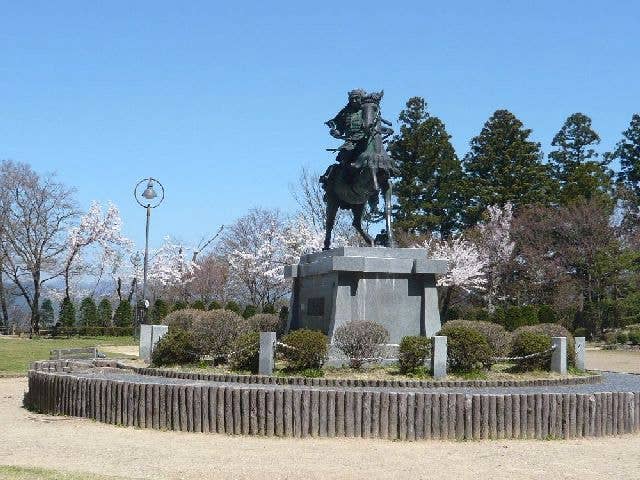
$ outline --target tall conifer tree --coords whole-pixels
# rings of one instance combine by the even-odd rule
[[[394,209],[394,224],[397,229],[415,233],[437,232],[446,238],[459,227],[461,213],[462,169],[443,122],[438,118],[429,115],[425,100],[419,97],[413,97],[407,102],[406,107],[400,114],[400,132],[390,144],[390,152],[398,162],[400,172],[393,189],[398,202]]]
[[[542,163],[542,154],[539,143],[528,140],[532,130],[525,128],[520,120],[508,110],[497,110],[485,124],[480,134],[472,139],[470,152],[464,157],[464,165],[467,176],[466,188],[468,203],[465,214],[465,220],[468,227],[476,224],[487,207],[491,205],[504,205],[510,201],[516,208],[528,204],[546,204],[553,199],[554,185],[548,167]]]
[[[564,204],[568,204],[579,198],[589,199],[595,197],[606,199],[611,186],[611,173],[606,166],[609,162],[608,158],[601,159],[593,147],[600,143],[600,136],[592,129],[590,117],[581,113],[574,113],[568,117],[561,129],[553,138],[552,145],[558,148],[549,154],[555,179],[560,183],[560,201]]]
[[[626,187],[640,197],[640,114],[636,113],[632,117],[629,128],[622,133],[623,137],[616,145],[615,150],[607,155],[607,160],[619,160],[621,165],[621,170],[618,175],[618,180],[623,183]]]

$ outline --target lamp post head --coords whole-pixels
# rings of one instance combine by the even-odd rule
[[[148,200],[151,200],[157,197],[157,193],[155,191],[153,187],[153,180],[149,179],[148,183],[146,188],[142,194],[142,198],[143,197]]]

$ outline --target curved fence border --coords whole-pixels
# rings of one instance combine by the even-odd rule
[[[442,388],[465,387],[516,387],[594,384],[602,382],[601,374],[593,374],[580,377],[549,379],[523,380],[457,380],[453,381],[439,380],[380,380],[313,378],[305,377],[282,377],[255,375],[218,374],[204,374],[152,368],[132,368],[135,372],[141,375],[159,376],[167,378],[175,378],[221,382],[228,383],[241,383],[279,385],[296,385],[330,387],[371,387],[408,388]]]
[[[640,430],[640,392],[606,392],[590,394],[557,393],[507,394],[478,394],[380,391],[301,388],[290,388],[283,385],[261,386],[172,383],[145,383],[74,375],[72,370],[85,368],[93,363],[103,367],[118,367],[116,362],[37,362],[44,370],[29,370],[29,389],[25,396],[25,406],[37,412],[90,418],[105,423],[134,427],[195,432],[288,437],[354,437],[402,440],[437,439],[460,440],[464,439],[577,438],[632,433]]]

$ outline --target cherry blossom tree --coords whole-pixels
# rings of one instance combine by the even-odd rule
[[[82,255],[91,247],[95,246],[102,251],[97,254],[103,257],[113,257],[119,248],[130,250],[133,243],[121,234],[122,224],[118,208],[114,204],[109,203],[103,215],[102,206],[97,202],[92,202],[88,211],[80,219],[79,223],[69,229],[67,240],[67,251],[64,265],[65,295],[70,298],[70,285],[72,275],[87,272],[87,263],[83,261]]]
[[[437,284],[442,293],[440,297],[440,309],[442,318],[447,318],[448,311],[456,294],[460,293],[468,295],[484,291],[487,283],[486,270],[488,263],[488,259],[474,243],[459,236],[446,240],[431,238],[416,247],[427,249],[430,257],[436,259],[443,259],[448,261],[449,267],[448,271],[438,277]]]

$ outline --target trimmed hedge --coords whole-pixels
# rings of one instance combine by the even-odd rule
[[[232,351],[232,344],[242,335],[249,332],[250,328],[248,322],[237,314],[228,310],[212,310],[210,311],[198,311],[200,314],[194,320],[191,331],[194,337],[194,343],[198,352],[202,355],[209,355],[220,358]]]
[[[247,370],[253,373],[257,373],[259,368],[259,360],[260,334],[257,332],[250,332],[242,335],[232,343],[232,349],[233,351],[229,359],[229,364],[233,370]]]
[[[413,372],[418,368],[424,366],[426,360],[429,356],[431,352],[431,338],[422,336],[406,336],[402,338],[399,347],[399,360],[400,372],[404,374]]]
[[[279,350],[286,361],[289,370],[298,371],[310,369],[318,369],[323,365],[326,359],[328,350],[328,337],[323,333],[319,331],[303,329],[299,329],[291,332],[282,338],[282,343],[293,348],[281,347]]]
[[[454,320],[445,323],[445,327],[449,326],[453,327],[461,326],[466,328],[470,328],[479,332],[486,338],[493,351],[493,356],[500,357],[505,356],[509,353],[511,340],[511,333],[509,332],[502,326],[492,322],[480,321],[458,320]]]
[[[551,339],[547,334],[530,330],[521,329],[515,332],[512,347],[512,355],[521,357],[539,353],[546,352],[552,345]],[[522,371],[535,370],[549,370],[552,352],[525,359],[517,361],[517,368]]]
[[[161,366],[192,363],[199,359],[199,355],[195,348],[192,335],[188,332],[182,329],[174,329],[168,331],[158,342],[155,347],[152,354],[152,361],[153,365]]]
[[[453,371],[468,372],[484,368],[489,368],[492,364],[492,356],[493,352],[491,347],[485,336],[475,329],[464,326],[453,326],[445,324],[445,327],[437,334],[447,336],[448,361],[450,366]]]

